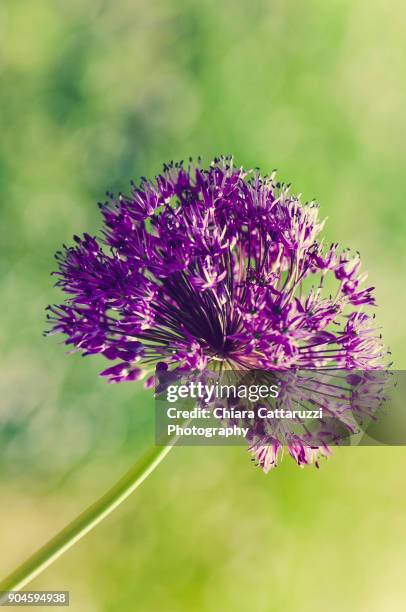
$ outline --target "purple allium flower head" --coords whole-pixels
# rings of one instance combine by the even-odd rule
[[[289,187],[277,182],[275,176],[262,177],[259,172],[234,168],[232,158],[216,159],[206,170],[199,164],[169,164],[154,182],[142,179],[139,186],[132,185],[131,193],[100,205],[105,222],[101,237],[75,237],[76,245],[56,254],[59,265],[57,284],[69,295],[64,304],[49,308],[53,332],[61,332],[67,336],[66,343],[87,355],[99,353],[114,363],[101,373],[111,382],[129,381],[144,377],[148,386],[152,386],[155,368],[201,370],[222,365],[230,369],[322,368],[373,369],[381,364],[384,350],[368,308],[374,305],[373,287],[361,288],[366,276],[360,273],[360,257],[345,251],[340,253],[335,243],[326,249],[318,238],[323,226],[316,203],[303,204],[290,191]],[[252,451],[263,469],[276,464],[279,447],[254,447]],[[299,464],[310,463],[318,453],[318,449],[292,445],[289,451]]]

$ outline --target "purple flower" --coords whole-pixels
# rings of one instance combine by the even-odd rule
[[[318,220],[318,206],[313,202],[305,205],[272,175],[264,178],[258,172],[234,168],[232,158],[220,158],[205,169],[198,165],[169,164],[155,181],[142,180],[129,194],[100,205],[105,222],[101,237],[75,237],[76,245],[58,253],[57,283],[69,296],[64,304],[50,308],[51,330],[67,335],[66,343],[86,355],[99,353],[116,362],[101,373],[111,382],[133,380],[146,376],[146,386],[151,386],[156,364],[174,370],[201,370],[223,366],[231,369],[326,368],[371,369],[379,367],[385,353],[368,307],[374,306],[373,287],[359,288],[366,277],[360,274],[360,257],[345,251],[340,254],[336,243],[326,250],[318,239],[324,223]],[[280,449],[277,445],[254,445],[251,450],[263,469],[275,465]],[[300,466],[329,451],[323,446],[315,448],[292,444],[288,450]],[[336,285],[331,295],[324,287],[327,281]]]

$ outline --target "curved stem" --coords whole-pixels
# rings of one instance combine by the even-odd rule
[[[160,463],[172,448],[173,444],[163,447],[153,447],[110,489],[98,500],[89,507],[28,559],[0,583],[0,591],[19,590],[36,577],[59,557],[105,518],[127,498],[148,476]]]

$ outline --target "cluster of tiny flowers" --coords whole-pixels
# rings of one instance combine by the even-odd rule
[[[57,284],[69,295],[63,305],[50,307],[49,317],[53,331],[67,335],[66,343],[85,355],[100,354],[113,363],[101,373],[111,382],[131,381],[144,377],[146,387],[153,387],[155,370],[253,369],[323,368],[372,369],[381,366],[384,350],[369,310],[374,304],[373,287],[364,288],[359,255],[339,251],[336,243],[326,249],[318,238],[323,226],[318,217],[318,206],[313,202],[305,204],[290,193],[289,187],[278,183],[274,174],[263,178],[259,172],[235,168],[231,158],[220,158],[205,169],[199,164],[169,164],[153,182],[142,179],[138,186],[132,185],[131,195],[112,198],[101,206],[104,226],[100,237],[74,237],[76,245],[57,253],[59,267]],[[275,465],[282,446],[275,440],[272,444],[251,446],[251,451],[259,464],[266,470]],[[294,439],[287,449],[299,465],[311,463],[328,449],[309,447]]]

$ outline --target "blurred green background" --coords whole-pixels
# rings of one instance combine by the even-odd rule
[[[397,368],[406,368],[405,282],[406,104],[406,7],[400,0],[206,0],[183,2],[176,0],[2,0],[0,7],[0,127],[1,286],[0,537],[0,573],[6,573],[114,482],[153,441],[152,396],[135,383],[109,386],[99,378],[100,360],[67,355],[57,338],[43,339],[44,307],[60,298],[48,273],[54,268],[53,253],[75,233],[96,232],[101,224],[96,202],[105,199],[105,190],[127,191],[130,179],[157,174],[163,162],[201,155],[207,161],[220,153],[233,153],[238,164],[273,169],[307,199],[317,197],[327,221],[326,237],[360,250],[378,296],[377,316]],[[85,612],[276,611],[403,611],[406,606],[404,448],[343,448],[319,469],[298,469],[289,459],[267,477],[254,467],[243,448],[177,448],[129,501],[32,584],[33,589],[70,589],[72,610]]]

